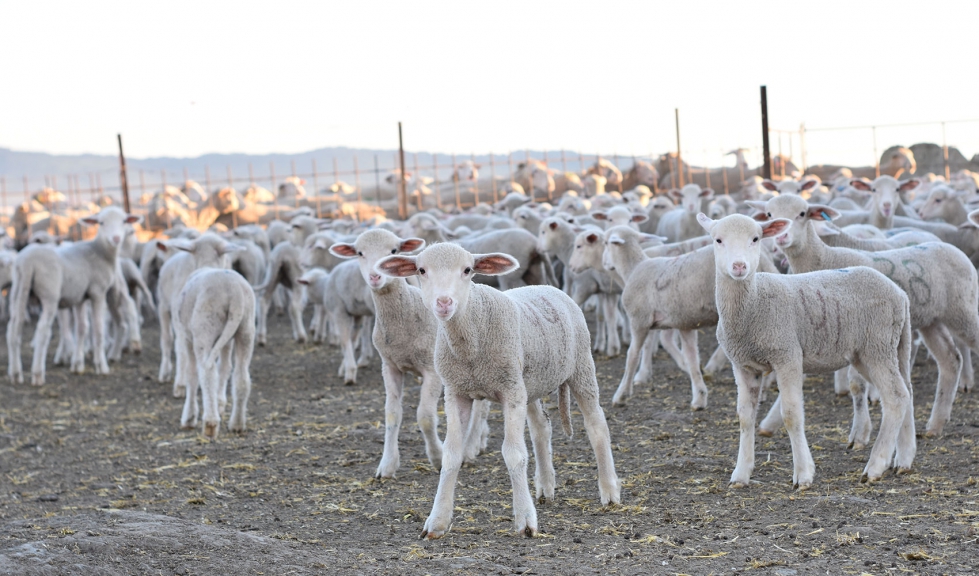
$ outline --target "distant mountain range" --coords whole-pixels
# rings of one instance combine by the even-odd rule
[[[306,177],[313,174],[313,161],[322,184],[332,182],[335,163],[339,179],[352,182],[356,179],[354,159],[364,185],[373,184],[375,160],[381,177],[397,165],[397,151],[334,147],[293,154],[208,154],[191,158],[158,157],[154,158],[126,158],[130,187],[139,186],[139,172],[143,171],[146,188],[158,187],[162,177],[170,184],[182,182],[185,175],[202,182],[209,173],[211,181],[217,184],[227,182],[229,169],[236,183],[249,180],[250,170],[257,182],[268,184],[273,169],[278,180],[293,173]],[[89,178],[101,179],[104,189],[118,188],[118,156],[84,154],[76,155],[57,155],[38,152],[29,152],[0,148],[0,176],[5,177],[7,190],[22,191],[26,175],[30,191],[37,190],[52,177],[60,190],[66,188],[69,177],[75,178],[82,189],[89,187]],[[405,152],[405,162],[410,172],[417,166],[422,173],[433,175],[437,164],[440,178],[450,177],[453,158],[451,154],[420,152]],[[581,159],[586,164],[594,163],[594,153],[580,159],[577,153],[565,152],[562,166],[562,151],[524,151],[512,153],[513,166],[528,157],[548,160],[550,166],[559,169],[580,170]],[[501,176],[509,173],[508,155],[495,154],[491,168],[489,155],[475,155],[475,162],[482,164],[481,175],[489,175],[490,170]],[[631,166],[631,159],[620,158],[620,165]],[[457,163],[474,157],[457,156]]]

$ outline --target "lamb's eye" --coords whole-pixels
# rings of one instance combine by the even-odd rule
[[[720,244],[722,243],[721,239],[716,239],[716,243]]]
[[[773,217],[772,216],[770,212],[766,213],[767,214],[765,215],[769,218]]]
[[[936,203],[939,203],[943,200],[939,199],[936,199]]]
[[[391,254],[394,254],[398,251],[397,250],[396,248],[391,250]]]
[[[363,253],[360,251],[358,251],[358,256],[363,257]]]
[[[753,243],[758,242],[759,238],[757,237],[758,236],[754,237],[752,241]]]
[[[803,217],[805,216],[805,212],[800,212],[799,217]]]
[[[421,275],[425,275],[425,273],[426,273],[424,268],[420,268],[419,267],[418,272]]]
[[[464,271],[464,275],[466,275],[470,274],[471,270],[471,268],[470,267],[466,267]]]

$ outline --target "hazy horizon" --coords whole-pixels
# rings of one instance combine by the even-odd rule
[[[972,22],[979,6],[939,1],[927,5],[932,20],[886,2],[824,2],[806,7],[773,2],[657,4],[612,1],[599,7],[581,2],[500,2],[465,5],[444,2],[280,3],[75,3],[56,1],[4,5],[0,33],[0,50],[9,55],[4,90],[0,92],[0,148],[56,154],[115,154],[115,133],[122,132],[129,158],[194,157],[208,153],[293,154],[329,147],[392,149],[397,147],[397,121],[404,121],[406,150],[468,154],[530,149],[645,156],[676,149],[673,108],[679,108],[683,152],[692,162],[720,166],[728,149],[760,147],[759,85],[768,85],[771,128],[784,129],[876,125],[979,118],[958,63],[971,52]],[[873,164],[873,137],[869,129],[838,132],[808,132],[806,141],[809,163]],[[877,130],[878,152],[890,145],[943,141],[941,125],[883,128]],[[970,157],[979,151],[979,123],[946,125],[946,140]],[[788,137],[783,137],[781,152],[789,154]],[[793,138],[792,151],[799,157],[799,139]],[[773,152],[779,152],[779,139],[773,134]]]

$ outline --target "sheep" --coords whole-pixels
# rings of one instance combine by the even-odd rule
[[[71,307],[75,315],[76,340],[70,368],[73,373],[84,373],[84,336],[88,326],[83,304],[91,302],[92,312],[93,361],[96,374],[107,374],[109,370],[103,339],[107,291],[116,279],[118,249],[125,235],[125,225],[140,221],[141,217],[128,214],[115,207],[107,207],[97,214],[82,219],[83,223],[100,225],[95,239],[55,248],[45,245],[31,245],[20,252],[14,260],[10,296],[10,317],[7,328],[8,360],[8,374],[12,382],[23,383],[23,371],[21,361],[21,338],[29,298],[32,293],[41,303],[42,311],[35,330],[31,380],[33,385],[43,385],[45,380],[45,361],[51,334],[52,323],[59,307]]]
[[[671,198],[680,202],[680,207],[661,215],[656,231],[656,235],[668,237],[668,242],[676,242],[690,239],[702,235],[696,219],[696,214],[702,210],[702,201],[712,199],[715,193],[711,188],[702,189],[698,184],[689,184],[680,189],[673,189],[668,192]]]
[[[347,385],[356,384],[357,368],[366,366],[373,352],[372,346],[366,338],[371,332],[363,327],[371,327],[374,312],[373,301],[366,283],[360,273],[359,264],[355,261],[344,261],[332,269],[325,283],[322,305],[332,328],[337,333],[343,354],[343,359],[338,371]],[[355,323],[362,322],[362,331],[363,340],[360,345],[360,357],[354,360]],[[331,251],[334,255],[341,256],[340,252]]]
[[[669,195],[658,195],[647,206],[647,221],[640,224],[640,231],[647,233],[653,233],[657,230],[658,224],[663,215],[672,210],[676,207]]]
[[[435,368],[444,385],[444,403],[447,422],[439,484],[431,513],[423,526],[422,537],[439,538],[448,531],[452,520],[455,485],[463,456],[463,445],[475,399],[494,400],[502,405],[505,430],[502,452],[512,482],[514,526],[518,534],[538,535],[537,513],[526,480],[528,456],[523,433],[529,421],[535,456],[535,484],[537,499],[554,499],[555,480],[550,443],[551,429],[540,399],[547,394],[557,394],[564,431],[571,435],[570,395],[575,397],[597,460],[601,504],[620,503],[620,485],[615,471],[607,423],[599,402],[599,391],[587,325],[580,309],[566,294],[551,286],[523,287],[502,293],[471,281],[474,274],[499,275],[512,274],[519,264],[513,257],[502,253],[472,254],[458,246],[444,243],[428,247],[417,256],[390,255],[376,263],[377,272],[401,278],[418,275],[424,304],[438,320],[434,356]]]
[[[172,323],[176,300],[190,275],[195,271],[202,268],[229,268],[229,262],[225,254],[241,249],[238,245],[232,244],[212,233],[207,233],[195,239],[180,238],[158,243],[159,248],[172,251],[173,255],[161,267],[157,290],[158,314],[160,329],[161,362],[158,379],[161,383],[168,381],[173,373],[174,334],[172,328]],[[180,398],[183,394],[184,384],[179,377],[174,379],[173,395]],[[181,357],[177,349],[177,374],[180,375]]]
[[[837,224],[842,227],[849,224],[868,223],[879,228],[886,229],[893,228],[896,223],[895,216],[900,212],[907,214],[914,212],[909,208],[905,208],[902,199],[901,195],[918,187],[921,181],[915,179],[899,182],[893,176],[883,175],[871,182],[865,179],[857,178],[850,179],[850,186],[857,190],[871,194],[871,201],[869,205],[869,211],[847,212]]]
[[[945,423],[949,420],[962,358],[956,353],[953,335],[974,351],[979,351],[979,276],[968,258],[956,248],[944,243],[926,243],[911,247],[871,253],[845,248],[832,248],[822,242],[811,224],[812,220],[833,219],[840,215],[836,210],[822,205],[811,205],[801,198],[790,196],[780,196],[754,207],[765,210],[759,219],[791,217],[797,224],[776,238],[776,242],[785,254],[793,271],[799,273],[852,266],[867,266],[881,271],[905,291],[912,302],[911,315],[913,328],[918,330],[939,367],[939,377],[932,412],[926,428],[926,436],[940,436]],[[867,426],[865,403],[855,415],[854,427]]]
[[[616,206],[608,210],[592,212],[592,216],[597,220],[607,222],[608,227],[623,225],[629,225],[638,230],[640,225],[644,222],[649,219],[648,215],[643,213],[633,213],[627,206]]]
[[[607,181],[606,177],[596,174],[589,174],[582,179],[583,192],[583,196],[587,198],[593,198],[605,194]]]
[[[509,214],[513,214],[514,210],[532,201],[529,197],[521,192],[509,192],[504,198],[497,202],[494,206],[497,210],[504,210]]]
[[[613,404],[622,404],[631,396],[641,350],[654,351],[644,348],[650,329],[677,330],[682,344],[677,363],[690,374],[692,392],[691,409],[696,410],[706,409],[708,393],[701,370],[697,329],[717,324],[717,311],[714,299],[713,249],[699,238],[676,245],[667,244],[649,250],[657,256],[650,257],[639,247],[644,235],[619,225],[608,230],[604,235],[602,266],[623,277],[622,303],[628,317],[631,335],[624,373],[613,399]],[[776,272],[768,257],[762,257],[759,265],[763,272]],[[672,354],[670,347],[672,334],[664,334],[664,346]],[[723,361],[712,356],[712,368]],[[651,358],[643,358],[644,363],[651,362]],[[693,251],[681,252],[696,246]]]
[[[878,481],[892,461],[899,474],[910,471],[916,451],[910,371],[911,325],[909,296],[877,270],[861,266],[791,275],[757,274],[761,248],[760,238],[780,236],[793,228],[793,219],[778,218],[762,223],[736,213],[717,222],[700,213],[698,219],[714,240],[718,337],[732,363],[738,388],[737,411],[740,423],[740,443],[738,459],[730,481],[732,487],[747,487],[754,465],[754,429],[760,391],[759,376],[762,371],[775,371],[793,454],[793,486],[801,490],[810,487],[816,469],[804,434],[803,373],[831,371],[852,363],[880,391],[883,416],[878,435],[860,481]],[[803,199],[787,195],[775,198],[789,198],[805,203]]]
[[[953,189],[946,185],[938,185],[931,188],[922,205],[918,208],[918,212],[923,220],[939,220],[955,226],[959,226],[968,220],[968,211],[962,201],[964,193]]]
[[[492,249],[511,255],[520,263],[520,269],[516,268],[508,275],[496,275],[488,281],[481,279],[477,280],[492,285],[496,284],[502,290],[534,284],[557,284],[554,272],[549,259],[541,256],[537,251],[537,237],[523,229],[492,230],[475,238],[463,238],[458,241],[459,245],[466,249],[477,253]]]
[[[623,189],[628,190],[640,185],[655,189],[659,180],[659,174],[654,166],[646,161],[640,160],[636,160],[634,164],[623,176]]]
[[[574,236],[573,250],[568,262],[568,266],[574,274],[581,274],[590,269],[594,270],[598,281],[600,308],[600,319],[596,327],[596,337],[594,345],[595,351],[604,350],[605,355],[610,357],[617,356],[621,350],[621,342],[618,331],[618,322],[619,316],[618,303],[622,288],[608,272],[593,264],[595,259],[592,253],[595,249],[601,247],[599,240],[602,236],[603,230],[596,228],[587,228]]]
[[[437,435],[438,419],[437,407],[442,389],[441,381],[435,371],[433,353],[438,322],[426,309],[420,290],[402,280],[379,274],[373,268],[381,258],[398,253],[405,254],[415,252],[424,247],[424,241],[416,238],[401,239],[391,232],[375,229],[361,234],[354,243],[337,243],[332,246],[331,253],[346,258],[357,258],[361,275],[370,290],[375,312],[373,342],[382,360],[382,373],[386,394],[385,406],[386,422],[383,456],[375,474],[376,478],[393,478],[400,464],[398,438],[402,417],[403,388],[407,372],[412,372],[423,378],[417,413],[417,422],[423,436],[429,461],[435,470],[440,470],[442,458],[442,444]],[[466,460],[472,460],[486,445],[488,430],[485,421],[485,410],[480,410],[483,414],[482,421],[473,420],[477,430],[471,446],[467,441]],[[476,401],[483,405],[487,401]]]
[[[228,429],[233,432],[245,432],[247,420],[247,405],[252,383],[249,368],[253,353],[255,333],[255,300],[251,285],[237,272],[224,269],[205,268],[197,270],[191,275],[175,300],[173,323],[179,354],[183,359],[178,368],[185,373],[178,378],[186,383],[187,391],[180,426],[186,430],[196,427],[198,416],[197,387],[200,386],[203,399],[203,432],[205,437],[215,440],[219,429],[226,382],[232,377],[232,409]]]

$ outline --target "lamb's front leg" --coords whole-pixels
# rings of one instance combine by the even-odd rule
[[[553,465],[551,444],[552,430],[550,422],[539,399],[528,404],[528,420],[535,459],[535,473],[534,482],[537,501],[542,504],[548,500],[554,501],[556,477]]]
[[[398,439],[402,418],[402,409],[404,382],[405,375],[396,367],[385,361],[382,365],[382,376],[385,388],[385,433],[383,455],[375,474],[375,478],[393,478],[400,464],[400,457]],[[420,411],[422,402],[418,404]]]
[[[529,489],[527,477],[528,453],[524,436],[528,411],[526,393],[523,382],[519,381],[503,399],[502,405],[504,417],[504,427],[505,431],[502,451],[512,484],[514,525],[516,532],[532,537],[537,535],[537,515]]]
[[[104,337],[106,306],[105,294],[91,298],[92,318],[92,325],[91,329],[93,338],[93,363],[96,373],[102,375],[109,374],[109,370],[104,343]]]
[[[88,318],[85,313],[84,302],[72,307],[72,313],[74,317],[75,335],[75,347],[72,356],[70,370],[73,373],[80,374],[84,373],[85,363],[85,343],[86,334],[89,328],[88,323]]]
[[[446,388],[444,401],[447,424],[445,439],[443,443],[442,465],[438,487],[433,503],[433,508],[425,523],[420,537],[431,539],[441,538],[450,528],[454,503],[454,493],[459,470],[462,464],[464,439],[471,415],[473,400],[467,396],[458,395]],[[524,484],[526,490],[526,478]]]
[[[789,364],[775,368],[781,402],[781,410],[785,427],[791,443],[793,456],[793,487],[802,490],[807,489],[813,483],[815,467],[807,441],[804,428],[805,424],[803,394],[803,382],[804,376],[801,369],[801,365]]]
[[[755,452],[754,429],[760,394],[760,385],[758,375],[749,369],[733,364],[734,375],[738,389],[737,410],[740,426],[740,440],[737,464],[731,478],[730,483],[732,488],[739,488],[748,486],[753,469]]]
[[[438,437],[438,428],[439,420],[437,408],[443,389],[441,381],[436,372],[432,371],[422,375],[422,382],[417,413],[417,423],[425,441],[426,453],[431,464],[437,470],[441,468],[442,454],[442,443]]]

